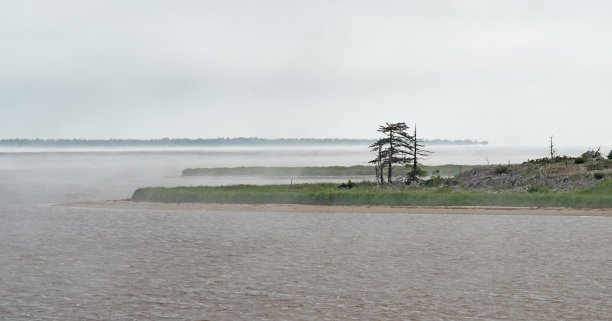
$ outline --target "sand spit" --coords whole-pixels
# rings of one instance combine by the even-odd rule
[[[232,204],[210,203],[173,203],[139,202],[128,200],[108,200],[104,201],[91,201],[57,204],[53,206],[86,208],[125,209],[158,210],[214,211],[253,212],[298,212],[321,213],[389,213],[412,214],[471,214],[494,215],[547,215],[570,216],[599,216],[612,217],[612,208],[599,209],[566,208],[554,207],[550,208],[526,207],[476,206],[380,206],[376,205],[368,206],[349,206],[341,205],[335,206],[291,204]]]

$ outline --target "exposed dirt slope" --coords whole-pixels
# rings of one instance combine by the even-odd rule
[[[590,160],[581,164],[576,164],[573,160],[551,164],[541,163],[528,163],[509,165],[499,165],[483,166],[471,169],[456,176],[459,188],[475,190],[498,191],[510,191],[523,192],[540,188],[541,189],[556,191],[565,191],[584,188],[595,184],[598,180],[612,175],[612,162],[607,160]]]

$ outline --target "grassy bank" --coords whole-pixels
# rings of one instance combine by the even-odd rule
[[[132,200],[137,201],[164,202],[172,203],[189,202],[224,203],[241,203],[264,204],[268,203],[291,204],[336,205],[379,205],[402,206],[515,206],[593,208],[612,208],[612,180],[604,180],[591,187],[576,191],[561,193],[510,193],[460,192],[444,190],[415,189],[396,191],[377,188],[373,183],[358,183],[355,188],[347,189],[340,189],[337,184],[269,185],[265,186],[243,185],[212,187],[208,186],[194,187],[175,187],[171,188],[157,187],[140,188],[134,192]]]
[[[185,169],[182,174],[184,176],[294,176],[292,177],[301,176],[374,176],[374,169],[372,166],[360,165],[354,166],[336,166],[314,167],[244,167],[222,168],[199,168]],[[431,174],[435,170],[439,170],[441,176],[447,176],[456,175],[462,171],[476,167],[473,165],[443,165],[439,166],[425,166],[421,168]],[[396,175],[401,176],[407,176],[408,170],[403,167],[398,167],[395,171]]]

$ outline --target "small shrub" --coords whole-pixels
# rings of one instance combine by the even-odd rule
[[[550,164],[552,160],[548,157],[543,157],[545,158],[541,158],[530,160],[525,161],[527,162],[523,162],[523,164],[529,163],[530,164]],[[554,163],[563,163],[573,159],[574,158],[564,155],[562,156],[555,156],[553,160]]]
[[[597,172],[593,174],[594,178],[598,180],[603,179],[605,177],[605,173],[601,172]]]
[[[421,185],[427,187],[434,188],[436,187],[453,186],[458,184],[458,181],[454,178],[446,178],[439,176],[435,176],[421,182]]]
[[[550,159],[548,158],[541,158],[537,159],[529,160],[524,163],[536,164],[546,164],[550,163]]]
[[[428,187],[439,187],[443,185],[444,183],[444,178],[443,178],[439,176],[434,176],[436,177],[430,177],[432,178],[423,181],[422,184],[423,186]]]
[[[414,176],[418,178],[419,177],[427,176],[428,173],[420,166],[417,166],[416,172]],[[409,173],[408,171],[407,175],[410,179],[413,175],[413,170],[410,167]],[[439,170],[437,170],[438,172],[439,174]],[[432,172],[432,176],[434,175]]]
[[[585,163],[585,159],[581,157],[577,157],[579,158],[575,158],[574,161],[575,164],[581,164]]]
[[[554,163],[563,163],[568,161],[569,160],[573,159],[573,158],[569,156],[564,155],[562,156],[555,156],[554,159]]]
[[[582,158],[587,159],[591,159],[598,160],[603,158],[599,150],[588,150],[588,151],[583,153],[581,156]]]
[[[608,159],[611,160],[612,160],[612,149],[609,154],[607,156]]]
[[[504,174],[508,172],[509,168],[507,165],[500,165],[495,167],[495,173],[498,174]]]
[[[531,185],[533,186],[529,186],[527,190],[528,193],[547,193],[551,191],[552,189],[553,188],[549,185]]]
[[[347,183],[340,183],[342,184],[338,186],[338,188],[345,189],[350,189],[356,186],[356,183],[353,182],[349,179]]]

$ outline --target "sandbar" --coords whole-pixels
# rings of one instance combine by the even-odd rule
[[[370,205],[314,205],[292,204],[237,204],[215,203],[172,203],[150,202],[140,202],[128,200],[107,200],[103,201],[90,201],[55,204],[54,206],[85,208],[124,209],[157,210],[211,211],[219,212],[293,212],[316,213],[362,213],[417,214],[471,214],[494,215],[545,215],[568,216],[593,216],[612,217],[612,208],[595,209],[591,208],[538,207],[479,206],[392,206]]]

